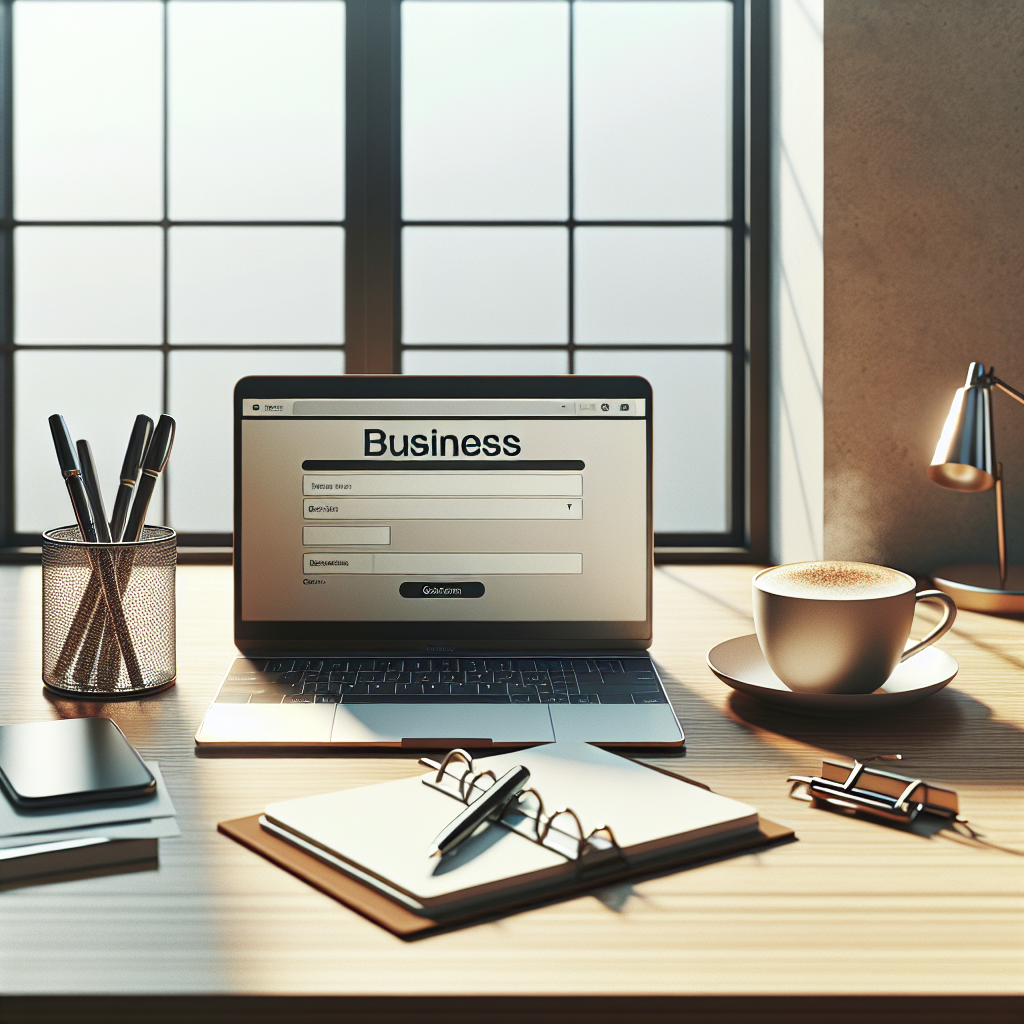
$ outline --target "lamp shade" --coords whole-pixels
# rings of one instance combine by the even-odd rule
[[[996,471],[990,387],[984,383],[984,366],[979,363],[971,363],[965,386],[957,390],[926,476],[943,487],[966,492],[986,491],[994,487]]]

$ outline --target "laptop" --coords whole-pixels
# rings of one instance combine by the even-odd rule
[[[646,653],[652,638],[652,392],[640,377],[448,377],[355,375],[330,377],[246,377],[234,391],[234,638],[241,655],[229,669],[195,737],[198,748],[336,747],[489,748],[574,740],[613,746],[672,748],[685,740],[655,666]]]

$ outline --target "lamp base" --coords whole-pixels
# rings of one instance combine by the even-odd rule
[[[1008,565],[1005,589],[999,589],[999,573],[997,565],[982,563],[964,563],[939,567],[931,573],[936,588],[950,595],[960,609],[984,612],[1024,614],[1024,565]]]

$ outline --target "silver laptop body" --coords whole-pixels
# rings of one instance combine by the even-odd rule
[[[622,746],[679,747],[684,737],[647,650],[651,640],[652,514],[651,387],[639,377],[487,377],[341,376],[337,377],[249,377],[237,382],[234,400],[234,531],[235,641],[242,655],[231,665],[195,737],[199,748],[512,746],[570,739]]]

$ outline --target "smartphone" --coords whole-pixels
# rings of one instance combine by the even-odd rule
[[[150,795],[156,791],[156,780],[117,725],[108,718],[80,718],[0,727],[0,786],[12,804],[21,809],[42,809],[79,804],[131,799]]]

